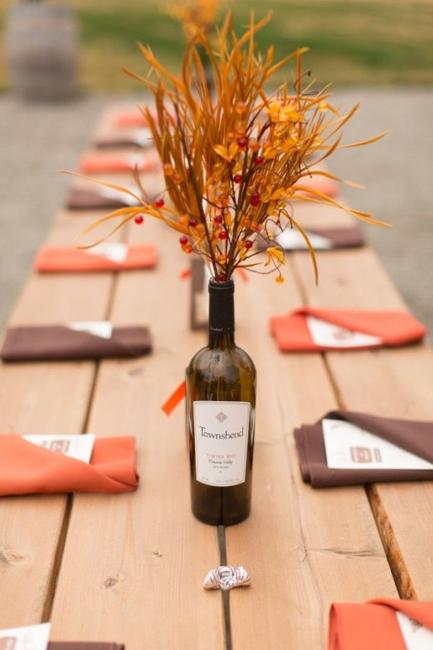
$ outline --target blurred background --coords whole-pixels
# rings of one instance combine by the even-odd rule
[[[367,190],[345,190],[345,198],[355,207],[373,211],[377,217],[392,222],[393,230],[368,229],[368,237],[415,314],[433,330],[433,222],[431,217],[433,124],[433,0],[239,0],[231,3],[238,26],[244,25],[252,8],[260,16],[272,8],[274,19],[258,39],[262,46],[274,44],[279,57],[302,45],[311,48],[305,62],[321,85],[332,81],[337,104],[346,107],[360,100],[363,107],[347,131],[347,138],[363,138],[388,128],[387,138],[368,149],[341,152],[330,162],[331,171],[366,185]],[[56,174],[56,168],[74,168],[102,107],[115,99],[138,102],[142,99],[140,84],[122,73],[122,67],[145,73],[136,42],[148,43],[169,67],[178,67],[184,43],[182,31],[167,2],[146,0],[71,0],[62,4],[48,0],[0,0],[0,328],[4,323],[31,266],[36,248],[43,240],[57,210],[61,209],[68,180]],[[59,62],[48,82],[29,72],[29,60],[35,59],[35,46],[42,57],[53,62],[53,51]]]

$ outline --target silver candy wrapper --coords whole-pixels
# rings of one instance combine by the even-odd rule
[[[236,587],[249,586],[251,582],[251,578],[246,570],[243,566],[220,566],[211,570],[210,570],[205,579],[203,585],[206,590],[219,589],[226,591]]]

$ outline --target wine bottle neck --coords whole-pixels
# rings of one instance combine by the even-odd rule
[[[209,282],[209,347],[214,348],[221,348],[232,347],[234,344],[234,284],[232,280],[225,282],[215,282],[212,278]]]

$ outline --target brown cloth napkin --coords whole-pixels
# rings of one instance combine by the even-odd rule
[[[320,252],[325,252],[337,249],[355,248],[364,246],[366,242],[362,229],[357,225],[343,227],[315,227],[306,229],[307,235],[316,235],[328,239],[331,245],[329,249],[321,249]],[[269,241],[259,236],[256,240],[256,245],[259,250],[264,250],[270,246],[275,245],[274,241]],[[293,248],[283,246],[284,250],[289,251],[302,252],[303,249]],[[304,250],[308,253],[308,247]]]
[[[0,438],[0,496],[35,494],[84,492],[89,493],[125,493],[137,490],[138,478],[136,471],[136,462],[135,439],[129,436],[122,437],[100,438],[95,440],[90,463],[85,462],[45,448],[32,443],[15,434],[2,434]]]
[[[108,136],[99,138],[94,141],[94,146],[99,149],[133,147],[141,149],[145,149],[153,147],[154,145],[151,134],[151,131],[147,134],[133,133],[127,134]]]
[[[150,353],[152,348],[150,332],[148,328],[143,326],[119,327],[113,327],[111,338],[106,339],[84,331],[76,331],[61,325],[47,326],[20,326],[8,328],[1,352],[1,359],[6,362],[27,361],[76,360],[137,357]]]
[[[125,646],[116,643],[102,642],[50,642],[48,645],[48,650],[125,650]]]
[[[433,479],[433,470],[377,469],[337,469],[328,467],[322,429],[321,420],[314,425],[304,425],[294,431],[301,473],[304,482],[309,483],[315,488],[364,484],[376,482],[419,481]],[[407,451],[433,463],[433,422],[407,420],[386,418],[357,412],[344,411],[332,411],[322,418],[344,420],[353,424]]]
[[[330,240],[332,244],[332,249],[347,248],[359,247],[365,245],[365,238],[362,229],[356,225],[351,226],[328,228],[314,228],[308,229],[308,232],[321,236]]]
[[[117,196],[105,196],[95,188],[94,190],[90,189],[71,188],[66,203],[67,209],[74,210],[115,209],[132,205],[129,201],[131,197],[127,194],[123,199],[121,195]]]

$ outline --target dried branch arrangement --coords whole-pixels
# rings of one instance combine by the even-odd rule
[[[279,269],[285,260],[284,252],[274,240],[275,234],[287,227],[296,228],[307,243],[317,276],[316,259],[307,235],[292,213],[291,201],[302,196],[302,200],[331,204],[341,208],[367,223],[384,225],[368,213],[343,207],[335,200],[310,187],[303,187],[303,179],[316,175],[336,177],[316,166],[339,149],[364,145],[379,140],[381,134],[366,141],[342,144],[342,129],[356,112],[358,105],[343,115],[331,104],[328,89],[315,90],[308,76],[303,73],[302,58],[305,50],[301,48],[276,63],[272,47],[263,56],[256,51],[255,35],[270,21],[270,15],[256,23],[253,16],[244,34],[239,36],[233,31],[232,16],[228,13],[222,26],[210,40],[205,29],[196,31],[185,49],[181,74],[177,76],[161,64],[149,47],[141,46],[143,56],[149,67],[148,75],[130,74],[144,84],[154,98],[155,107],[142,109],[161,161],[166,190],[156,201],[148,198],[136,173],[137,193],[122,189],[140,200],[140,206],[116,210],[93,224],[92,228],[113,220],[115,225],[111,233],[139,215],[146,214],[162,221],[180,233],[180,245],[185,253],[196,252],[205,258],[215,279],[223,281],[229,279],[237,267],[267,273],[276,271],[276,281],[284,281]],[[273,79],[287,65],[290,81],[269,92]],[[268,248],[263,256],[253,245],[258,236],[267,240]],[[209,69],[212,75],[212,85],[208,81]]]

